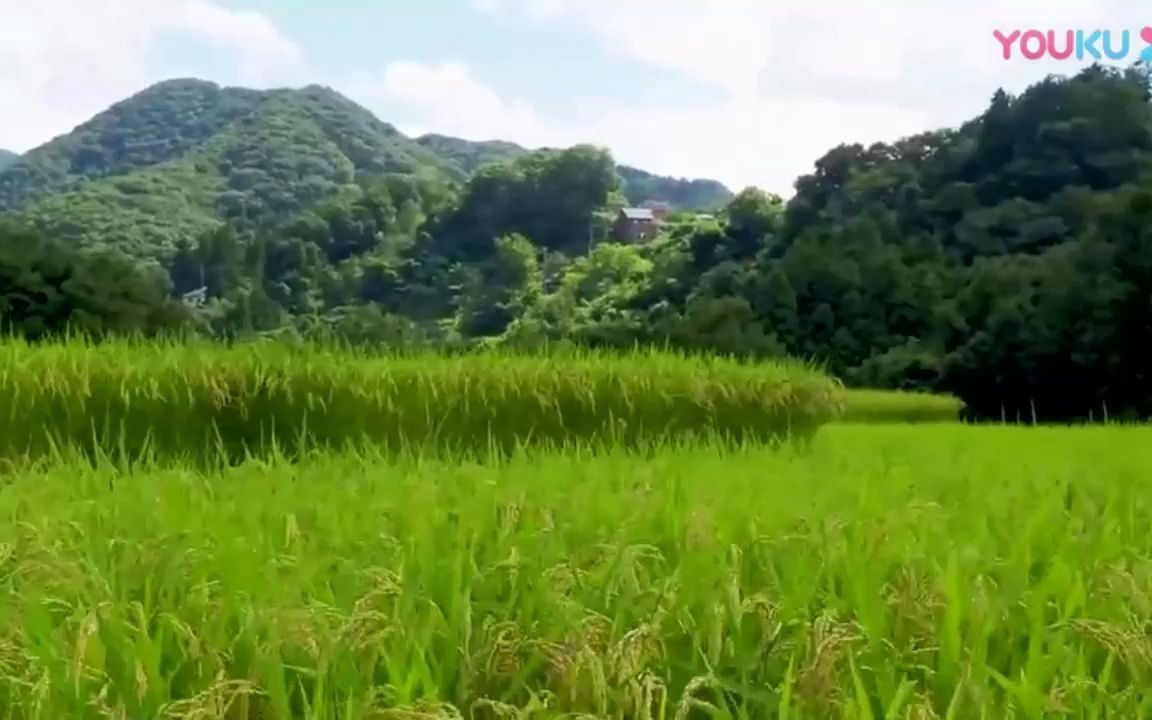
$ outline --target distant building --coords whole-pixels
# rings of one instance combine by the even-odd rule
[[[186,306],[193,308],[203,307],[205,305],[207,297],[206,298],[207,288],[202,287],[183,294],[181,299]]]
[[[653,238],[656,234],[658,227],[656,216],[651,208],[623,208],[619,212],[613,225],[613,235],[618,240],[631,243],[640,242]]]

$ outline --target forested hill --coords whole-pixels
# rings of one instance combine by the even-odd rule
[[[530,151],[515,143],[500,140],[474,141],[433,133],[417,137],[416,142],[450,163],[459,170],[462,177],[469,177],[484,166],[496,163],[502,163],[517,159]]]
[[[321,87],[263,92],[239,88],[225,88],[196,79],[161,82],[107,109],[70,133],[32,150],[0,175],[0,208],[32,219],[53,236],[121,247],[139,255],[169,251],[177,241],[217,227],[222,220],[244,217],[260,222],[286,217],[351,185],[360,174],[414,174],[446,168],[443,161],[361,107],[332,91]]]
[[[589,146],[521,153],[503,145],[404,136],[329,90],[259,93],[181,82],[152,89],[180,101],[121,105],[72,135],[36,150],[0,177],[0,201],[19,206],[32,227],[0,227],[0,310],[7,327],[38,338],[73,323],[119,332],[188,324],[214,336],[332,337],[369,345],[518,346],[563,343],[606,346],[652,343],[751,357],[788,355],[813,359],[852,385],[930,389],[959,394],[976,414],[997,419],[1152,416],[1152,113],[1147,70],[1092,67],[1071,78],[1050,77],[1017,96],[997,91],[984,111],[962,126],[883,143],[838,146],[816,160],[788,203],[753,188],[740,191],[714,219],[684,212],[640,242],[613,242],[611,208],[621,200],[620,170],[608,152]],[[131,272],[123,258],[77,252],[71,240],[80,234],[97,247],[130,247],[146,234],[168,233],[165,253],[148,246],[159,263]],[[192,292],[192,310],[156,300]]]
[[[115,244],[138,254],[164,253],[181,239],[206,231],[225,221],[241,218],[257,222],[281,221],[320,202],[355,190],[365,179],[397,176],[463,182],[488,159],[508,159],[528,152],[509,143],[476,143],[450,138],[413,140],[333,90],[317,86],[266,91],[224,87],[200,80],[175,80],[159,83],[117,104],[67,134],[27,153],[0,175],[0,209],[32,220],[51,234],[93,243]],[[625,190],[625,195],[694,206],[693,196],[678,189],[689,182],[661,178],[662,184],[649,181]],[[706,194],[700,196],[701,206],[714,206],[725,198]]]
[[[0,172],[15,162],[19,157],[16,153],[0,148]]]
[[[629,203],[636,205],[649,201],[666,202],[674,209],[709,211],[720,209],[734,197],[733,191],[717,180],[677,178],[656,175],[643,170],[621,164],[617,169],[622,181],[621,193]],[[459,167],[464,176],[470,175],[486,165],[510,161],[529,153],[527,148],[505,141],[472,141],[436,134],[428,134],[415,138],[417,142]]]

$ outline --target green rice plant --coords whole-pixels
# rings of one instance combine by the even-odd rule
[[[387,357],[317,347],[259,344],[228,348],[206,344],[67,343],[36,346],[11,341],[0,344],[0,459],[49,457],[57,447],[77,447],[132,458],[148,454],[170,457],[215,457],[219,452],[232,461],[251,455],[371,443],[395,452],[411,448],[474,453],[509,452],[520,446],[556,447],[617,445],[639,448],[676,439],[717,438],[733,442],[771,442],[787,437],[805,438],[838,413],[843,402],[841,385],[816,371],[794,363],[750,365],[722,359],[692,358],[651,351],[620,355],[572,354],[535,357],[494,352],[476,355],[407,354]]]
[[[925,423],[956,422],[960,420],[964,404],[954,396],[917,392],[852,389],[848,391],[844,413],[839,421],[849,423]]]
[[[486,465],[372,453],[329,454],[293,464],[273,457],[210,473],[180,467],[123,469],[74,459],[16,474],[0,493],[0,718],[228,718],[232,720],[346,720],[357,718],[608,718],[773,720],[979,718],[1152,718],[1152,453],[1152,428],[1023,429],[960,426],[830,426],[805,447],[736,449],[702,444],[638,456],[623,449],[522,454]]]

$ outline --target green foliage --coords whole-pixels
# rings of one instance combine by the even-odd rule
[[[175,80],[157,84],[115,105],[69,133],[26,153],[21,162],[0,176],[0,210],[20,208],[47,194],[69,190],[88,180],[126,173],[177,160],[259,106],[262,96],[259,92],[233,88],[221,88],[212,83],[196,80]]]
[[[454,261],[480,262],[492,253],[496,239],[507,234],[520,234],[531,238],[543,248],[572,254],[588,250],[595,212],[606,204],[610,193],[616,188],[615,164],[608,152],[591,146],[578,146],[561,151],[542,150],[525,155],[510,163],[486,166],[464,187],[458,206],[441,218],[430,230],[434,240],[428,251]]]
[[[433,133],[416,137],[416,142],[452,164],[457,170],[456,176],[462,181],[474,175],[487,166],[512,162],[528,154],[529,150],[514,143],[499,140],[487,141],[472,141]]]
[[[522,235],[510,235],[497,240],[494,254],[489,260],[476,267],[473,272],[467,275],[460,302],[460,328],[462,333],[471,337],[489,337],[501,335],[516,318],[522,316],[538,299],[541,293],[541,274],[535,246]]]
[[[384,176],[412,178],[425,183],[437,177],[461,183],[490,162],[522,160],[533,155],[509,142],[475,143],[437,135],[411,140],[333,90],[313,85],[299,90],[258,91],[224,87],[198,80],[173,80],[159,83],[115,105],[72,132],[29,152],[18,164],[0,156],[0,212],[17,213],[57,238],[89,244],[109,244],[138,256],[167,257],[179,243],[226,222],[239,226],[286,223],[296,214]],[[417,214],[410,219],[417,226],[425,217]]]
[[[732,198],[732,192],[722,184],[714,180],[698,179],[693,180],[660,176],[622,164],[616,169],[621,181],[621,201],[633,205],[639,205],[647,201],[663,202],[678,210],[706,211],[719,208]],[[531,152],[521,146],[505,141],[471,141],[435,134],[427,134],[416,139],[417,142],[453,164],[458,169],[457,178],[466,179],[485,167],[494,164],[505,164],[516,160]]]
[[[19,208],[45,194],[71,188],[88,180],[134,172],[183,158],[194,162],[196,173],[220,175],[234,189],[246,192],[262,183],[261,172],[278,181],[320,179],[348,183],[355,172],[412,174],[438,165],[438,158],[359,106],[327,88],[312,86],[299,90],[257,91],[239,88],[224,88],[200,80],[174,80],[159,83],[117,104],[71,133],[27,153],[19,166],[0,178],[0,208]],[[304,193],[312,188],[281,188],[291,194]],[[266,202],[276,200],[257,193]]]
[[[371,303],[351,306],[338,307],[320,316],[303,316],[297,320],[298,339],[306,343],[312,343],[327,347],[339,347],[373,349],[387,348],[395,353],[444,351],[450,349],[454,336],[437,328],[419,324],[402,315],[387,312],[377,305]]]
[[[725,227],[695,230],[681,245],[683,273],[650,299],[686,308],[705,297],[746,299],[759,323],[770,329],[788,354],[817,359],[850,384],[959,394],[971,415],[988,418],[1061,419],[1121,413],[1152,416],[1152,389],[1133,349],[1149,337],[1146,322],[1150,284],[1147,272],[1148,183],[1152,183],[1152,117],[1146,73],[1094,67],[1072,78],[1051,78],[1014,97],[998,92],[986,113],[957,130],[923,134],[889,144],[838,146],[816,162],[815,172],[797,180],[797,193],[781,214],[764,196],[744,192],[728,207]],[[1116,117],[1117,134],[1107,131]]]
[[[568,339],[592,346],[629,347],[646,338],[638,317],[631,311],[637,294],[648,282],[654,265],[634,246],[605,243],[595,246],[588,255],[566,263],[537,301],[526,308],[524,313],[510,325],[503,341],[519,347],[538,345]]]
[[[756,188],[746,188],[734,197],[725,207],[728,231],[733,237],[757,240],[777,231],[784,211],[783,201],[777,196],[771,196]]]
[[[705,211],[718,209],[728,203],[733,197],[732,192],[718,181],[706,179],[688,179],[659,176],[633,167],[621,166],[619,172],[625,197],[630,204],[638,205],[646,201],[666,202],[676,209]]]
[[[160,267],[142,268],[126,256],[107,250],[85,252],[50,242],[32,230],[0,222],[0,331],[35,340],[75,333],[96,337],[108,334],[139,334],[174,331],[189,320],[183,307],[168,298],[166,277]]]
[[[211,209],[214,198],[225,190],[221,178],[198,172],[194,166],[181,159],[138,172],[80,185],[77,189],[44,196],[15,216],[22,221],[34,225],[45,234],[62,242],[88,247],[107,247],[139,257],[162,258],[184,240],[212,230],[220,224],[220,219]]]
[[[19,155],[10,151],[0,148],[0,171],[2,171],[15,163],[19,159]]]
[[[169,81],[152,87],[104,112],[71,134],[31,151],[20,164],[0,176],[0,208],[15,210],[58,238],[111,244],[138,255],[166,257],[179,243],[227,221],[240,227],[283,223],[299,212],[347,192],[355,192],[355,181],[386,176],[419,176],[438,173],[447,166],[439,158],[335,92],[320,87],[262,92],[221,87],[199,81]]]

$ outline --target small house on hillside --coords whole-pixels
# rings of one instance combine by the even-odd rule
[[[180,297],[185,306],[192,308],[199,308],[205,306],[207,299],[207,287],[201,287],[185,293]]]
[[[613,235],[617,240],[631,243],[644,241],[653,238],[657,231],[657,222],[654,212],[648,208],[623,208],[619,212],[613,226]]]

